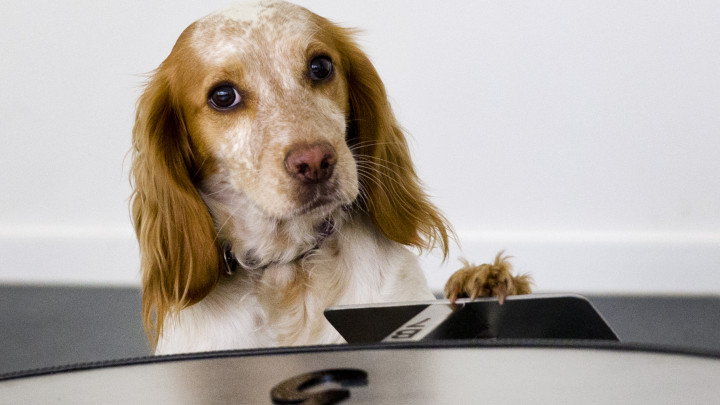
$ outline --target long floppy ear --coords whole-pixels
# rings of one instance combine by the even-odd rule
[[[132,214],[140,249],[143,278],[143,320],[147,335],[155,348],[162,333],[165,318],[173,312],[198,302],[212,290],[219,278],[222,256],[211,216],[193,183],[191,175],[197,172],[182,114],[172,93],[169,81],[161,66],[151,80],[138,102],[133,137],[131,178],[134,186],[132,197]]]
[[[343,63],[348,83],[351,117],[348,142],[356,153],[364,202],[373,222],[384,236],[399,243],[416,247],[422,250],[439,245],[446,258],[448,254],[448,238],[453,232],[446,219],[430,201],[423,189],[414,168],[404,134],[397,123],[389,103],[384,86],[374,67],[367,57],[352,40],[350,30],[339,30],[339,47],[343,56]]]

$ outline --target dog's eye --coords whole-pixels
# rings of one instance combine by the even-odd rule
[[[321,81],[327,79],[332,75],[333,71],[333,64],[331,59],[328,56],[322,55],[316,57],[311,60],[309,66],[310,76],[312,80],[317,81]]]
[[[209,95],[208,104],[213,108],[217,110],[228,110],[233,108],[239,104],[241,100],[241,97],[237,90],[231,85],[220,85],[212,90]]]

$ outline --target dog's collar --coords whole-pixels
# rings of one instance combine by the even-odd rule
[[[335,222],[330,218],[324,220],[317,230],[316,242],[314,246],[291,259],[287,261],[276,260],[259,266],[246,266],[246,268],[253,270],[263,270],[270,266],[295,263],[304,259],[313,252],[318,250],[322,242],[334,232],[335,228]],[[226,268],[225,270],[228,275],[231,275],[240,267],[241,263],[233,253],[230,246],[223,251],[223,258]]]
[[[272,261],[266,264],[256,267],[246,267],[250,270],[264,270],[269,267],[282,264],[289,264],[297,262],[303,259],[313,252],[320,248],[317,243],[313,248],[307,250],[295,257],[287,261]],[[241,266],[240,263],[230,249],[226,249],[224,252],[223,257],[226,267],[226,274],[231,275]]]

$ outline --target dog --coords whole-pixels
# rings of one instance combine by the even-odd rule
[[[354,31],[340,27],[300,6],[278,0],[229,7],[196,21],[182,33],[167,59],[153,72],[138,102],[133,134],[131,211],[141,254],[143,322],[156,354],[279,346],[342,343],[342,338],[323,317],[323,310],[332,305],[426,300],[435,299],[418,264],[418,253],[437,247],[447,258],[449,241],[455,238],[451,227],[423,190],[410,158],[407,142],[391,110],[383,84],[370,61],[353,40]],[[446,287],[447,298],[521,294],[530,292],[528,276],[513,276],[506,258],[499,255],[491,265],[467,265],[451,277]]]

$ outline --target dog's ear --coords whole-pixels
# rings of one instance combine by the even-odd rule
[[[446,258],[448,253],[448,237],[453,233],[446,219],[430,201],[423,189],[414,168],[405,137],[392,112],[383,83],[369,59],[352,40],[352,31],[336,28],[337,46],[342,56],[342,65],[348,84],[351,113],[348,136],[348,142],[357,159],[362,195],[360,200],[365,204],[373,222],[386,237],[402,244],[427,249],[439,245]]]
[[[197,171],[191,145],[181,112],[172,93],[169,77],[161,64],[138,101],[133,137],[131,178],[134,188],[131,200],[134,225],[139,243],[143,278],[143,321],[150,340],[156,345],[161,335],[165,318],[173,313],[199,301],[211,291],[219,279],[222,256],[212,219],[191,178]]]

